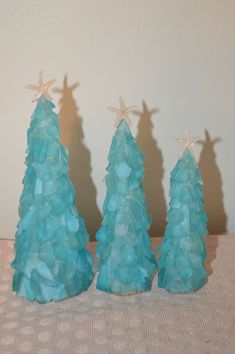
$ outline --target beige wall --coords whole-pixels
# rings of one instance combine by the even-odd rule
[[[34,83],[39,69],[43,68],[46,79],[57,78],[53,95],[55,103],[59,103],[57,111],[61,113],[62,138],[70,150],[71,176],[77,191],[79,208],[84,215],[90,231],[94,233],[100,221],[100,210],[105,194],[104,177],[108,151],[114,130],[114,116],[106,110],[107,105],[117,106],[119,94],[126,98],[127,105],[138,105],[140,116],[133,116],[133,131],[145,156],[146,168],[146,192],[151,213],[154,217],[152,233],[156,235],[163,232],[164,218],[168,200],[169,174],[177,159],[178,153],[176,143],[171,139],[172,135],[181,136],[186,124],[194,134],[200,136],[206,141],[196,148],[196,155],[200,163],[205,183],[205,191],[211,232],[235,232],[234,204],[235,190],[234,134],[235,130],[235,0],[83,0],[48,1],[44,0],[0,0],[0,25],[1,101],[0,108],[1,130],[0,148],[1,168],[0,180],[1,212],[0,237],[13,237],[16,229],[18,200],[22,189],[21,181],[24,173],[24,153],[26,146],[26,131],[35,105],[30,102],[31,92],[24,90],[25,84]],[[79,82],[78,88],[71,86]]]

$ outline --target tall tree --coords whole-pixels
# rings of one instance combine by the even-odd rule
[[[17,229],[15,247],[15,258],[12,265],[15,270],[13,280],[13,289],[20,296],[26,297],[31,301],[35,300],[41,303],[61,300],[78,294],[87,289],[93,279],[92,260],[86,248],[89,237],[83,220],[77,211],[75,204],[75,193],[68,174],[68,155],[66,150],[60,142],[58,119],[57,113],[53,112],[54,105],[48,92],[48,88],[54,81],[53,79],[43,84],[42,73],[40,73],[38,86],[29,84],[28,88],[38,91],[32,101],[37,101],[36,108],[31,118],[30,126],[27,133],[28,143],[26,162],[27,167],[23,181],[24,186],[20,200],[19,213],[20,219]]]

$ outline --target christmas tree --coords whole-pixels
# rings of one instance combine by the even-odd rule
[[[180,156],[181,156],[176,165],[171,173],[170,190],[170,207],[167,216],[167,220],[168,224],[165,233],[163,242],[158,250],[161,255],[159,262],[160,271],[158,275],[158,286],[174,293],[187,293],[195,291],[204,285],[207,281],[207,275],[204,266],[204,262],[207,256],[204,238],[207,234],[207,217],[205,211],[202,187],[202,181],[200,172],[194,157],[192,147],[195,142],[199,140],[198,138],[191,138],[188,131],[186,131],[186,139],[180,139],[176,138],[182,145]]]
[[[31,85],[27,87],[37,91],[33,101],[37,101],[36,108],[32,116],[30,126],[27,133],[28,143],[26,162],[27,167],[23,181],[24,186],[20,200],[19,211],[20,220],[17,229],[15,247],[15,258],[11,265],[15,270],[13,280],[13,290],[20,296],[26,297],[31,301],[35,300],[41,303],[60,300],[77,295],[88,288],[93,278],[92,263],[91,257],[85,248],[89,237],[84,223],[75,206],[75,193],[68,175],[68,156],[64,146],[60,143],[59,136],[58,116],[53,110],[54,106],[48,93],[48,88],[55,80],[51,80],[44,84],[40,73],[38,86]]]
[[[144,173],[142,154],[137,146],[129,128],[130,120],[128,114],[134,107],[126,108],[123,99],[120,97],[120,109],[112,108],[108,108],[117,114],[117,129],[112,141],[108,159],[109,163],[105,180],[107,188],[107,192],[103,208],[104,217],[102,225],[96,236],[98,241],[97,254],[100,260],[99,267],[99,272],[97,282],[97,288],[104,291],[121,295],[125,295],[147,291],[151,289],[151,281],[156,270],[157,266],[155,257],[151,249],[150,241],[148,230],[150,226],[151,220],[147,213],[147,209],[142,182]]]

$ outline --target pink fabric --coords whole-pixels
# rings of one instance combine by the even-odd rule
[[[186,295],[173,295],[157,287],[155,278],[151,292],[127,297],[120,297],[103,293],[96,290],[94,280],[89,290],[81,295],[58,303],[51,303],[46,305],[32,304],[26,300],[16,297],[11,290],[12,271],[10,264],[13,257],[13,241],[0,240],[0,354],[7,354],[25,353],[34,354],[72,354],[76,353],[105,354],[125,353],[132,354],[150,353],[169,354],[173,353],[202,354],[211,353],[228,354],[235,353],[235,236],[209,236],[207,240],[209,257],[206,265],[209,275],[209,280],[207,285],[197,292]],[[160,243],[162,239],[153,239],[153,249]],[[94,254],[96,245],[92,242],[88,247]]]

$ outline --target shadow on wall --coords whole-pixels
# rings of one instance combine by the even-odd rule
[[[55,89],[54,91],[61,94],[61,98],[59,102],[61,106],[60,113],[60,123],[61,141],[67,148],[69,152],[69,158],[70,176],[76,192],[76,202],[78,210],[84,218],[91,240],[94,240],[96,232],[101,222],[101,214],[97,205],[96,198],[97,192],[91,176],[91,159],[90,152],[84,143],[83,122],[82,117],[78,114],[79,108],[76,104],[73,95],[73,91],[78,87],[78,83],[68,87],[67,75],[65,75],[62,89]]]
[[[138,126],[137,143],[143,153],[144,159],[145,174],[144,179],[144,186],[146,199],[149,213],[153,218],[150,230],[150,234],[152,237],[157,236],[163,236],[166,224],[166,212],[167,210],[162,181],[164,173],[162,152],[158,147],[155,139],[152,134],[153,128],[152,115],[158,112],[158,109],[149,110],[144,100],[143,103],[143,110],[140,112],[135,112],[140,118]]]
[[[205,200],[205,204],[206,210],[208,217],[208,230],[209,234],[222,234],[227,232],[227,216],[225,212],[223,199],[224,197],[222,187],[222,180],[220,171],[216,162],[216,155],[214,149],[214,145],[222,140],[220,138],[216,138],[212,140],[207,130],[205,130],[205,140],[201,143],[203,146],[198,164],[201,172],[204,185],[203,187]]]

